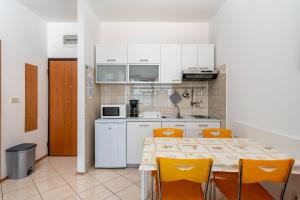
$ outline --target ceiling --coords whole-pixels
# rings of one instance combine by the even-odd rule
[[[34,12],[45,20],[49,22],[76,22],[77,20],[77,0],[19,0],[19,1]]]
[[[211,18],[224,0],[87,0],[90,4],[92,8],[98,16],[100,21],[140,21],[163,22],[206,22]],[[42,18],[49,22],[73,22],[77,21],[77,0],[18,0]]]
[[[209,20],[213,15],[219,7],[224,0],[88,0],[91,6],[99,17],[99,21],[141,21],[164,22],[205,22]]]

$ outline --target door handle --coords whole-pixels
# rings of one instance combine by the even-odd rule
[[[142,127],[148,127],[150,125],[146,124],[142,124],[138,126]]]

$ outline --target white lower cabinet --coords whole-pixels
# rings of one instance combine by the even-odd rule
[[[161,122],[127,122],[127,164],[140,164],[142,156],[144,138],[153,136],[152,135],[153,129],[157,128],[161,128]]]
[[[185,137],[202,137],[202,130],[206,128],[220,128],[220,123],[218,122],[186,122],[186,126]]]
[[[186,122],[162,122],[162,128],[178,128],[183,129],[184,132],[185,130],[185,126]]]

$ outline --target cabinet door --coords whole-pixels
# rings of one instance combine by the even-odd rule
[[[160,81],[159,76],[160,78],[160,74],[159,72],[160,66],[157,64],[148,64],[144,65],[138,64],[130,64],[129,67],[129,82],[132,83],[157,83]]]
[[[129,44],[128,47],[128,63],[136,64],[137,63],[160,63],[160,45],[158,44]]]
[[[161,83],[181,83],[181,45],[175,44],[165,44],[161,45]]]
[[[198,68],[202,70],[214,70],[214,45],[212,44],[199,44],[198,47]]]
[[[126,83],[127,79],[127,65],[125,64],[121,65],[113,64],[107,65],[109,64],[101,64],[96,66],[96,83]]]
[[[176,128],[183,129],[184,134],[185,136],[185,122],[162,122],[162,128]]]
[[[153,129],[162,127],[161,126],[161,122],[127,122],[127,164],[140,164],[142,158],[143,146],[144,138],[148,137],[152,137],[152,135]]]
[[[189,137],[198,137],[202,136],[202,130],[206,128],[220,128],[220,122],[186,122],[186,136]]]
[[[100,45],[96,45],[96,62],[97,64],[102,63],[100,64],[109,63],[127,63],[127,45],[121,44],[98,44]]]
[[[197,61],[198,57],[197,52],[197,44],[183,44],[182,47],[182,70],[196,70],[197,68]]]

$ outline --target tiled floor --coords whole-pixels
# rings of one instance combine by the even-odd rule
[[[2,194],[0,199],[7,200],[23,200],[30,199],[37,200],[41,199],[50,200],[60,200],[64,199],[73,200],[81,199],[86,200],[90,200],[95,199],[100,200],[104,199],[109,200],[140,200],[140,177],[136,168],[118,169],[92,169],[85,175],[76,175],[76,158],[64,157],[49,157],[37,163],[35,173],[25,179],[17,180],[7,180],[1,184],[1,190]]]
[[[1,184],[1,193],[0,200],[26,200],[30,199],[35,200],[64,200],[62,199],[71,200],[140,200],[140,175],[136,168],[118,169],[90,169],[88,173],[84,175],[76,175],[76,157],[48,157],[37,163],[35,173],[26,178],[18,180],[7,180]],[[149,183],[148,191],[150,195],[150,183]],[[220,198],[218,194],[216,199],[222,199],[222,197]],[[147,198],[151,200],[151,195]]]

